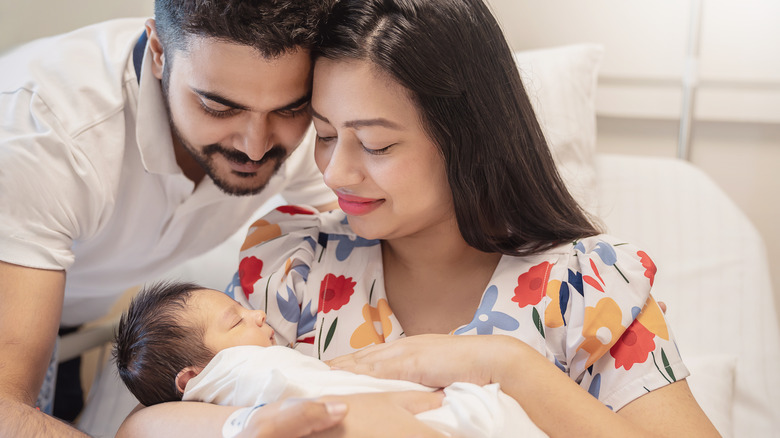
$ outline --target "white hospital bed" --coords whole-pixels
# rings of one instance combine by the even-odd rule
[[[517,57],[525,72],[527,84],[564,175],[572,190],[588,209],[601,218],[608,232],[639,245],[653,258],[658,268],[653,295],[668,304],[667,315],[685,361],[692,373],[689,382],[697,399],[724,436],[751,437],[779,436],[780,431],[780,339],[764,245],[756,230],[735,205],[705,174],[686,162],[680,160],[595,154],[595,118],[594,113],[595,77],[602,51],[595,46],[574,46],[559,49],[528,52]],[[112,365],[108,364],[97,377],[79,426],[95,437],[111,436],[135,402],[117,379]],[[234,273],[242,237],[241,232],[220,247],[179,267],[171,276],[200,282],[209,287],[224,289]],[[64,340],[61,349],[67,353],[73,340]]]

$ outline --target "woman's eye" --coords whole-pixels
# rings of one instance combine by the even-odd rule
[[[363,148],[366,152],[372,155],[379,155],[386,154],[392,146],[393,146],[397,143],[395,143],[381,148],[374,148],[366,147],[364,144]]]
[[[280,115],[284,117],[295,117],[307,113],[308,107],[308,103],[307,103],[297,108],[280,110],[276,111]]]

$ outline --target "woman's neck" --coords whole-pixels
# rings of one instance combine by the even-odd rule
[[[433,232],[382,242],[382,251],[386,292],[391,308],[408,335],[427,333],[448,333],[459,326],[470,322],[502,254],[482,252],[468,245],[456,228],[450,232]]]

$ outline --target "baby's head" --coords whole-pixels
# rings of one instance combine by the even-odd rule
[[[135,297],[120,321],[113,354],[121,379],[140,402],[147,406],[163,402],[180,400],[187,381],[198,374],[219,351],[233,346],[250,345],[266,346],[275,345],[273,329],[265,321],[265,313],[260,310],[248,310],[223,293],[190,283],[166,282],[147,286]]]

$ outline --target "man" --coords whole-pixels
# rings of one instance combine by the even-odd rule
[[[233,234],[273,195],[281,193],[288,201],[330,208],[334,198],[321,181],[309,143],[297,149],[310,125],[311,63],[308,49],[313,43],[321,1],[237,1],[157,0],[154,20],[116,20],[24,45],[0,58],[0,297],[0,436],[82,436],[78,431],[33,409],[53,352],[58,328],[75,327],[103,315],[121,292],[219,244]],[[314,419],[326,408],[302,404]],[[339,409],[334,421],[321,421],[317,428],[329,427],[344,417]]]

